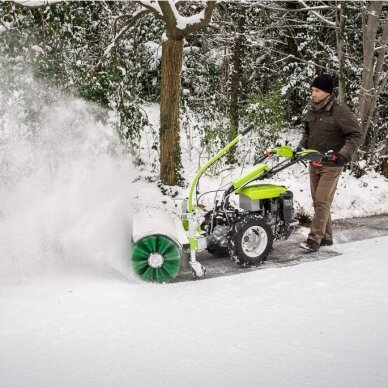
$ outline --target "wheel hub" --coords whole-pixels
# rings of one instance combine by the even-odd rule
[[[155,269],[162,267],[164,260],[163,256],[158,253],[151,253],[148,258],[148,262],[149,266]]]
[[[246,230],[242,238],[242,248],[245,254],[250,257],[255,257],[260,255],[265,250],[268,243],[268,237],[265,231],[262,227],[258,226],[252,226]]]

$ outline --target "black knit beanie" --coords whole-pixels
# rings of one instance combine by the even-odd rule
[[[312,83],[311,87],[315,87],[323,91],[331,94],[333,91],[333,78],[328,74],[322,74],[314,79],[313,83]]]

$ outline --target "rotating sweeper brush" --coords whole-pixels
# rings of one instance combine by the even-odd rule
[[[286,240],[295,228],[296,223],[293,219],[293,195],[285,186],[272,184],[254,183],[271,177],[293,164],[307,160],[321,161],[325,156],[314,150],[303,150],[295,154],[288,145],[269,150],[256,161],[254,166],[238,178],[231,182],[230,186],[223,190],[222,201],[214,201],[214,208],[207,213],[203,222],[199,225],[197,212],[198,206],[196,195],[199,180],[203,173],[242,139],[253,128],[252,124],[207,162],[196,174],[189,188],[189,194],[183,205],[181,218],[156,209],[148,209],[135,214],[133,221],[131,260],[134,271],[143,280],[152,282],[165,283],[174,279],[180,271],[182,261],[188,261],[194,278],[204,278],[206,270],[196,259],[196,253],[205,250],[214,255],[229,256],[236,263],[243,266],[255,266],[266,260],[274,240]],[[239,206],[235,207],[230,204],[230,198],[232,194],[239,196]],[[285,159],[271,167],[268,163],[273,156],[281,157]]]
[[[132,238],[133,242],[132,247],[132,263],[135,273],[144,280],[148,281],[161,283],[168,282],[175,278],[179,271],[184,250],[188,248],[188,239],[180,220],[162,211],[154,209],[148,209],[134,215]]]

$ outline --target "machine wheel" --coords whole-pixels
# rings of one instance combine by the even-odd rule
[[[200,266],[200,274],[198,274],[193,268],[192,271],[192,275],[194,279],[203,279],[205,277],[206,273],[206,267],[201,265]]]
[[[143,238],[136,242],[132,247],[132,252],[131,259],[134,271],[138,275],[145,281],[161,283],[165,283],[170,281],[175,278],[179,271],[181,262],[181,251],[179,246],[174,241],[167,237],[162,235],[151,235]]]
[[[228,249],[231,259],[238,264],[253,266],[265,261],[272,248],[273,242],[273,236],[271,228],[260,215],[254,214],[247,214],[241,218],[233,226],[228,236]]]
[[[227,247],[223,247],[216,245],[215,245],[208,246],[207,251],[207,252],[217,257],[224,257],[227,255],[228,251]]]

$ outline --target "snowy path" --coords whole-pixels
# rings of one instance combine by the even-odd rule
[[[54,273],[49,277],[34,278],[17,285],[0,286],[0,387],[14,388],[18,387],[199,387],[386,387],[388,379],[388,283],[388,236],[341,244],[342,255],[327,260],[311,262],[296,266],[278,268],[195,282],[161,285],[140,284],[113,273]]]

